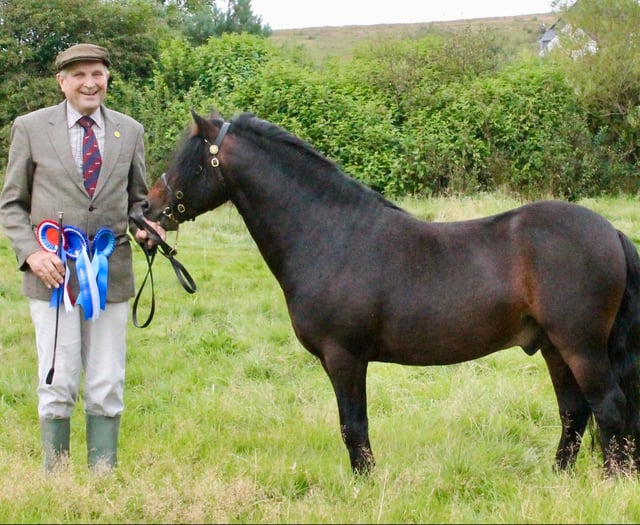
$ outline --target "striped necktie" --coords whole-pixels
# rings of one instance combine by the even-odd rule
[[[92,129],[94,121],[91,117],[83,116],[78,120],[78,124],[84,128],[83,149],[83,164],[82,168],[84,184],[86,189],[91,197],[94,192],[100,172],[102,161],[97,139]]]

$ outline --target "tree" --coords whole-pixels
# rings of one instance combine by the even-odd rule
[[[262,25],[261,17],[253,14],[251,6],[251,0],[228,0],[224,26],[225,32],[231,32],[238,33],[245,32],[260,36],[268,36],[272,33],[269,25]]]
[[[182,31],[192,46],[204,45],[211,36],[219,36],[225,33],[246,33],[254,35],[268,37],[272,32],[268,25],[262,25],[261,17],[254,14],[251,7],[251,0],[227,0],[226,12],[220,8],[215,0],[201,1],[194,6],[185,8]]]
[[[120,74],[137,78],[150,76],[152,71],[152,60],[157,57],[157,41],[167,30],[163,20],[164,15],[161,9],[150,0],[114,0],[106,2],[97,0],[0,0],[0,51],[9,55],[0,59],[0,69],[4,72],[24,72],[31,76],[51,76],[54,71],[55,56],[70,45],[85,41],[106,46],[114,56],[114,61]]]
[[[216,4],[215,0],[204,2],[196,8],[186,10],[182,24],[182,31],[185,36],[191,45],[196,46],[205,44],[210,37],[220,35],[222,31],[224,20],[224,15]]]
[[[640,6],[637,0],[581,0],[574,3],[565,0],[557,3],[561,13],[561,19],[567,28],[559,34],[560,45],[551,56],[560,61],[575,92],[578,102],[585,107],[590,116],[590,125],[593,133],[626,161],[636,163],[640,157]]]

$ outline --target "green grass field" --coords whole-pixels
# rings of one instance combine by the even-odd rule
[[[555,398],[542,357],[513,348],[472,362],[444,367],[414,367],[373,363],[368,376],[370,435],[378,466],[369,479],[353,478],[340,436],[336,403],[329,381],[319,363],[294,338],[280,288],[266,267],[234,208],[226,205],[181,227],[178,256],[200,288],[193,296],[183,292],[168,262],[158,256],[154,269],[156,284],[156,315],[148,329],[137,329],[130,323],[126,395],[119,451],[119,468],[112,476],[96,477],[86,471],[83,406],[80,402],[72,419],[71,464],[67,472],[48,477],[43,474],[37,413],[35,349],[26,300],[21,296],[13,254],[5,237],[0,235],[0,301],[4,328],[0,332],[0,485],[0,523],[636,523],[640,521],[639,485],[637,479],[605,479],[601,473],[601,457],[587,436],[574,474],[555,474],[551,467],[560,431]],[[489,194],[482,197],[400,201],[401,205],[419,216],[435,220],[457,220],[490,214],[516,206],[518,201]],[[604,215],[638,243],[640,239],[640,206],[637,198],[623,197],[582,202]],[[135,262],[138,285],[145,273],[144,256],[136,249]]]

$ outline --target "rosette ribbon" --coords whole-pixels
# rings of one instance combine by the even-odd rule
[[[73,308],[74,304],[69,292],[69,272],[67,271],[66,250],[66,239],[64,233],[64,229],[60,230],[61,226],[53,221],[49,220],[44,220],[37,226],[37,240],[42,248],[52,253],[59,253],[62,262],[65,268],[65,274],[63,286],[53,289],[50,301],[50,307],[56,307],[63,301],[65,306],[65,311],[70,312]],[[62,242],[62,249],[58,251],[58,241]]]
[[[108,257],[113,253],[115,246],[115,236],[112,230],[105,228],[101,228],[96,234],[94,238],[92,248],[93,254],[91,262],[96,280],[99,297],[99,305],[101,310],[105,310],[106,304],[108,281]]]
[[[85,234],[77,228],[72,226],[65,226],[64,230],[66,243],[66,254],[68,258],[76,261],[76,271],[79,287],[79,291],[76,303],[82,306],[85,320],[91,319],[94,320],[98,319],[100,312],[100,301],[98,287],[96,281],[96,276],[88,252],[88,241]]]

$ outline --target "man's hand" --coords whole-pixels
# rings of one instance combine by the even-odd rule
[[[54,253],[43,250],[33,253],[26,258],[26,262],[34,273],[49,289],[54,288],[58,288],[64,281],[65,267],[60,258]]]
[[[148,249],[153,248],[157,243],[150,235],[145,229],[140,228],[136,231],[135,238],[137,242],[145,244]],[[151,221],[145,218],[145,221],[149,226],[155,230],[162,240],[162,241],[166,241],[166,232],[159,223]]]

